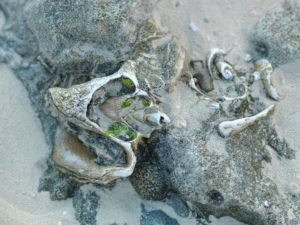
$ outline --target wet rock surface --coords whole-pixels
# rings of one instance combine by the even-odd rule
[[[252,30],[250,36],[251,43],[255,46],[256,54],[261,58],[268,58],[271,63],[277,66],[283,64],[296,57],[300,57],[300,39],[299,35],[300,23],[300,6],[299,2],[295,1],[286,1],[275,8],[270,10],[264,14],[260,18]]]
[[[74,136],[94,158],[93,163],[103,166],[114,164],[123,165],[127,163],[125,155],[120,146],[105,137],[68,122],[54,112],[45,97],[50,86],[66,88],[89,81],[94,78],[105,77],[115,72],[129,59],[136,62],[137,79],[142,90],[146,91],[163,110],[168,113],[172,121],[171,125],[156,133],[149,139],[144,141],[136,153],[138,161],[135,171],[129,179],[138,193],[145,199],[158,200],[165,200],[167,204],[172,206],[175,212],[182,217],[189,217],[190,211],[185,201],[192,203],[197,209],[197,215],[201,220],[213,215],[217,217],[230,216],[249,224],[300,224],[299,208],[299,196],[282,196],[274,182],[262,173],[262,163],[269,163],[272,159],[270,151],[274,151],[277,157],[291,159],[295,157],[294,152],[285,139],[279,138],[270,121],[270,115],[234,136],[224,139],[217,133],[217,126],[221,121],[237,119],[255,114],[265,109],[266,105],[251,95],[240,103],[234,101],[227,105],[220,101],[221,108],[207,107],[209,101],[189,87],[186,81],[192,76],[185,51],[177,38],[163,34],[157,28],[152,20],[144,20],[138,23],[133,17],[136,2],[129,0],[117,2],[108,0],[102,1],[87,0],[83,1],[60,2],[48,0],[34,0],[15,4],[5,1],[6,12],[15,15],[16,21],[8,20],[0,34],[0,61],[8,63],[27,89],[33,105],[41,120],[51,153],[55,147],[56,132],[61,126]],[[299,38],[296,34],[299,18],[298,8],[285,5],[270,12],[256,24],[252,38],[254,45],[260,50],[260,57],[268,57],[271,62],[277,65],[299,55]],[[95,218],[100,198],[93,192],[83,193],[79,188],[81,183],[68,174],[59,171],[49,154],[48,167],[40,181],[39,191],[49,191],[52,200],[61,200],[72,197],[77,220],[82,224],[97,224]],[[179,223],[161,210],[147,210],[143,207],[140,224],[175,225]],[[194,68],[199,87],[215,95],[222,85],[230,92],[240,92],[229,86],[230,81],[222,83],[201,75],[198,68]],[[178,82],[179,78],[186,83]]]

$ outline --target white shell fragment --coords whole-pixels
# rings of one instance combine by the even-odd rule
[[[223,50],[218,48],[212,48],[207,55],[206,60],[207,67],[210,75],[214,80],[217,80],[224,79],[231,82],[232,81],[235,88],[240,88],[238,87],[243,86],[243,93],[239,93],[239,96],[231,96],[227,94],[224,94],[220,97],[218,97],[218,100],[225,101],[230,101],[243,100],[247,98],[248,90],[247,86],[243,80],[239,77],[238,76],[235,70],[230,64],[231,63],[226,62],[224,58],[226,54],[227,53]]]
[[[219,77],[218,72],[215,67],[216,59],[219,57],[225,56],[226,54],[227,53],[223,50],[218,48],[212,48],[207,55],[206,59],[206,63],[209,73],[213,80],[214,79],[220,79],[220,75]]]
[[[231,80],[232,79],[236,76],[237,76],[234,70],[228,63],[224,62],[217,62],[216,65],[218,69],[218,70],[222,75],[223,78],[227,80]]]
[[[250,62],[252,60],[252,56],[251,55],[247,53],[244,58],[245,63],[246,62]]]
[[[109,139],[122,147],[126,153],[128,164],[127,166],[100,166],[90,161],[92,160],[87,151],[77,150],[66,152],[66,149],[59,147],[55,148],[53,159],[63,172],[71,173],[78,181],[102,184],[106,184],[118,178],[126,177],[132,174],[136,163],[136,159],[133,151],[136,147],[139,140],[143,137],[148,138],[155,129],[159,129],[165,124],[170,122],[169,117],[164,113],[160,112],[158,107],[152,100],[145,91],[140,89],[135,73],[136,64],[132,61],[126,61],[117,73],[108,76],[94,79],[88,82],[67,88],[49,88],[49,99],[51,104],[59,114],[69,121],[83,128],[108,137]],[[74,165],[64,158],[65,154],[73,156],[70,158],[77,158],[83,163]],[[63,138],[66,142],[66,138]]]
[[[262,59],[260,60],[255,62],[255,71],[259,73],[264,85],[265,89],[266,89],[268,94],[271,98],[275,100],[279,100],[280,98],[274,86],[273,87],[272,76],[274,70],[271,64],[268,60],[264,59]]]
[[[262,119],[268,115],[268,114],[274,110],[275,106],[275,104],[273,104],[261,112],[253,116],[249,117],[247,117],[231,121],[225,121],[219,124],[218,129],[219,132],[221,136],[226,137],[232,136],[238,133],[243,130],[249,126],[253,124],[257,121]]]
[[[260,80],[261,78],[260,77],[260,73],[258,72],[253,72],[253,74],[252,74],[254,77],[254,81]]]

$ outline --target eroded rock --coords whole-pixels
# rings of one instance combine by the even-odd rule
[[[267,58],[270,62],[276,66],[283,64],[296,57],[300,57],[300,39],[299,35],[300,23],[300,6],[299,2],[295,1],[284,1],[282,4],[266,12],[258,21],[252,30],[250,34],[250,39],[255,48],[256,52],[258,58]]]

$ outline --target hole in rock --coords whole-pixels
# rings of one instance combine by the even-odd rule
[[[207,196],[208,196],[210,201],[215,205],[219,205],[223,204],[224,200],[224,198],[220,192],[216,190],[212,190],[208,192],[207,191]]]

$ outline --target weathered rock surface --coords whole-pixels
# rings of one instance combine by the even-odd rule
[[[60,172],[52,162],[48,162],[48,167],[40,181],[39,187],[39,191],[48,191],[50,194],[50,198],[53,200],[64,200],[68,198],[73,197],[74,193],[79,187],[79,185],[75,182],[71,180],[64,174]]]
[[[300,30],[300,6],[299,2],[295,1],[285,1],[281,5],[265,13],[258,21],[252,30],[250,36],[251,43],[255,46],[256,52],[259,58],[263,57],[268,59],[272,64],[276,65],[283,64],[296,57],[300,57],[300,38],[299,34]]]
[[[154,200],[162,200],[166,197],[169,190],[168,189],[168,176],[167,172],[164,172],[159,166],[159,165],[147,162],[142,162],[144,163],[139,163],[136,167],[134,172],[129,178],[133,186],[139,195],[145,199]]]
[[[128,59],[136,61],[138,77],[142,89],[150,92],[174,123],[164,131],[157,132],[151,140],[146,141],[142,149],[146,152],[136,156],[143,164],[139,165],[131,180],[136,189],[146,199],[163,199],[168,196],[166,192],[171,189],[200,209],[202,215],[207,216],[213,214],[218,217],[227,215],[249,224],[299,224],[299,196],[285,198],[278,190],[275,184],[262,174],[262,162],[272,160],[266,145],[271,146],[280,157],[293,158],[293,152],[285,141],[280,139],[270,124],[269,118],[264,119],[235,136],[225,139],[220,137],[216,128],[221,121],[252,115],[264,109],[265,105],[252,97],[227,114],[223,108],[217,109],[208,108],[206,102],[186,85],[180,82],[176,85],[177,78],[183,75],[189,76],[186,64],[188,58],[183,47],[177,38],[173,37],[160,38],[161,34],[151,20],[145,20],[138,24],[133,17],[135,0],[117,1],[74,0],[70,2],[49,0],[33,0],[27,1],[23,9],[22,3],[12,6],[10,13],[14,15],[15,21],[8,20],[0,34],[0,62],[8,62],[27,89],[35,109],[39,115],[52,152],[57,128],[61,125],[84,143],[90,152],[99,156],[94,161],[100,165],[126,164],[126,159],[119,146],[110,142],[106,138],[68,123],[54,114],[45,98],[48,89],[53,86],[66,87],[88,81],[93,78],[106,76],[114,72]],[[257,24],[252,38],[253,42],[268,59],[276,64],[284,63],[293,57],[299,56],[299,8],[291,8],[288,4],[267,13]],[[88,220],[90,224],[95,224],[95,211],[98,200],[92,193],[86,194],[78,190],[79,185],[57,170],[50,159],[49,167],[40,182],[40,190],[49,190],[51,198],[59,200],[74,196],[74,206],[78,220],[84,225]],[[153,211],[143,210],[141,224],[179,224],[160,210]],[[166,199],[172,205],[176,204],[183,206],[174,209],[182,217],[188,216],[190,210],[181,203],[179,198]],[[212,89],[210,82],[207,91]]]
[[[200,208],[202,212],[214,215],[218,217],[225,216],[231,216],[243,222],[250,224],[293,224],[291,213],[297,215],[297,206],[292,205],[278,190],[274,182],[262,174],[262,161],[271,162],[270,154],[265,146],[268,142],[270,136],[274,135],[268,118],[262,120],[233,137],[224,139],[218,135],[215,128],[223,116],[220,110],[203,110],[205,104],[200,101],[195,105],[196,99],[191,98],[188,92],[179,91],[171,94],[177,97],[170,97],[167,106],[184,107],[185,113],[181,115],[186,121],[187,126],[182,128],[173,127],[157,134],[157,138],[153,137],[151,144],[152,150],[156,153],[163,168],[169,171],[171,186],[183,196]],[[262,110],[265,106],[253,99],[242,113],[256,113]],[[182,103],[189,98],[189,105]]]
[[[26,23],[36,38],[39,45],[39,49],[43,57],[54,66],[63,69],[86,66],[90,65],[99,66],[109,65],[113,66],[122,61],[125,61],[133,51],[136,38],[136,24],[133,20],[131,15],[134,10],[135,1],[131,0],[121,1],[117,2],[108,0],[104,1],[96,1],[92,0],[78,1],[77,0],[57,3],[56,1],[48,0],[43,0],[39,1],[28,1],[24,7],[24,15],[26,19]]]
[[[94,192],[90,192],[90,191],[86,193],[78,189],[75,194],[73,198],[73,207],[74,205],[76,219],[78,220],[81,225],[96,225],[97,223],[96,219],[95,219],[97,212],[98,205],[100,200],[100,197]]]

